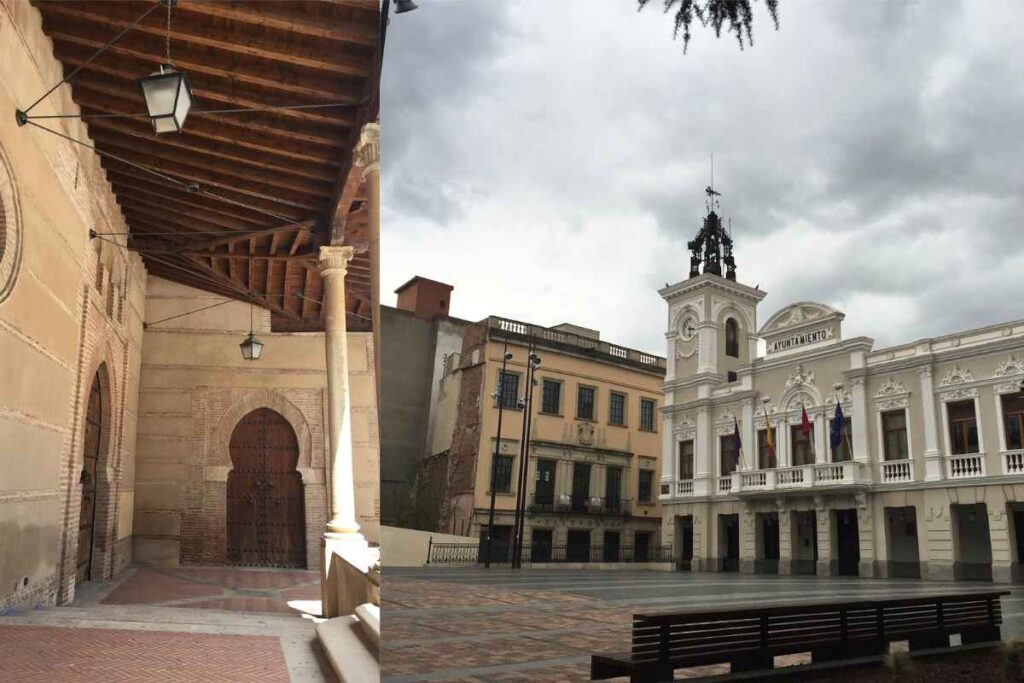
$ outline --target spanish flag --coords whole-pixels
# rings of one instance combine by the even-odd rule
[[[772,436],[773,430],[769,424],[766,429],[766,445],[768,456],[768,461],[769,467],[776,468],[776,454]]]

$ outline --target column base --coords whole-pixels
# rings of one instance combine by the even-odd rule
[[[321,545],[322,556],[321,571],[321,587],[322,615],[329,618],[353,613],[355,607],[368,601],[369,582],[368,575],[371,568],[380,563],[380,551],[376,548],[371,548],[365,538],[359,533],[338,533],[329,531],[322,536]]]
[[[943,479],[943,464],[941,455],[937,452],[925,453],[925,481],[938,481]]]
[[[954,580],[954,567],[953,563],[947,562],[930,561],[926,563],[922,563],[922,573],[926,575],[928,580],[933,580],[950,581]]]
[[[1024,578],[1024,574],[1021,570],[1021,565],[1018,563],[1010,564],[992,564],[992,581],[998,583],[1020,583]]]
[[[833,570],[833,562],[827,559],[823,560],[819,559],[816,563],[816,574],[819,576],[832,576],[836,573]]]

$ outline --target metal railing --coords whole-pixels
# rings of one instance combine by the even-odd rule
[[[579,353],[617,363],[627,364],[642,370],[664,372],[666,368],[666,359],[661,357],[571,333],[494,316],[488,318],[488,324],[492,337],[507,338],[532,338],[544,346]]]
[[[631,516],[632,499],[618,499],[593,496],[573,495],[538,496],[534,495],[531,500],[529,507],[529,512],[567,513],[603,515],[612,515]]]
[[[523,549],[523,560],[534,563],[626,563],[673,562],[672,546],[650,545],[594,546],[584,545],[552,545],[544,543],[526,544]],[[429,546],[428,564],[462,565],[481,564],[484,558],[484,546],[480,544],[435,543]],[[511,549],[508,544],[494,544],[492,551],[491,563],[508,563]]]

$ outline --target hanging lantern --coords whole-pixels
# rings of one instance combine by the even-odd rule
[[[193,97],[191,92],[187,75],[174,69],[170,64],[162,64],[159,70],[139,80],[149,116],[156,133],[180,132],[193,102]]]
[[[264,344],[258,340],[251,331],[245,340],[239,344],[243,358],[246,360],[258,360],[262,352]]]

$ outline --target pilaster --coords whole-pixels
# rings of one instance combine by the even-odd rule
[[[817,575],[822,576],[832,576],[833,555],[831,546],[832,534],[831,511],[824,504],[824,500],[816,496],[815,501],[816,514],[815,514],[817,538]]]
[[[931,367],[927,366],[920,370],[922,407],[925,447],[925,481],[936,481],[944,478],[944,469],[938,445],[938,435],[936,419],[936,408]]]

